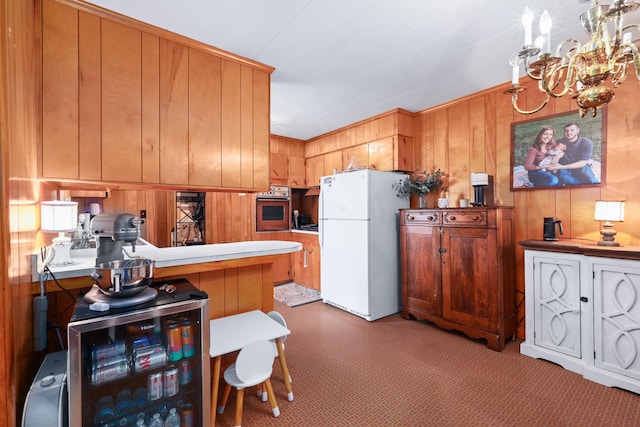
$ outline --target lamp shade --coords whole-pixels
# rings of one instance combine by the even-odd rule
[[[471,173],[471,185],[474,186],[485,186],[489,184],[488,174],[487,173],[479,172],[473,172],[475,173]]]
[[[78,216],[77,214],[78,208],[77,202],[63,201],[59,201],[47,201],[41,202],[41,230],[45,232],[61,232],[72,231],[76,229]]]
[[[624,222],[624,209],[625,201],[603,201],[599,200],[601,201],[596,201],[594,220],[599,221],[609,221]]]

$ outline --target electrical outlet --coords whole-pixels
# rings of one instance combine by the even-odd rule
[[[147,216],[147,211],[145,210],[140,210],[140,218],[146,218]]]

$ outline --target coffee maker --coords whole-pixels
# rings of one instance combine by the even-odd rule
[[[476,172],[471,174],[471,184],[474,188],[474,201],[470,204],[475,207],[484,206],[493,206],[495,202],[493,192],[493,176],[487,174],[482,172]]]
[[[562,224],[561,220],[559,220],[554,217],[544,217],[543,226],[543,240],[548,241],[557,241],[558,239],[556,232],[556,225],[558,226],[558,230],[560,235],[564,234],[563,233]]]

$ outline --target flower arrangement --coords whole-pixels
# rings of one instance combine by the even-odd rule
[[[421,172],[414,172],[403,180],[394,184],[393,187],[396,191],[396,196],[400,198],[409,198],[411,194],[415,194],[419,196],[423,196],[430,192],[439,190],[445,183],[446,174],[438,168],[436,171],[429,173],[425,170]]]

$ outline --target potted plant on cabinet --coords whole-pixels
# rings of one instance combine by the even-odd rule
[[[413,194],[418,196],[419,204],[419,208],[426,208],[426,195],[431,192],[439,190],[444,184],[447,175],[439,169],[429,173],[425,170],[421,172],[415,171],[404,179],[393,186],[396,191],[396,196],[400,198],[408,198]]]

